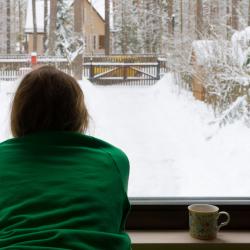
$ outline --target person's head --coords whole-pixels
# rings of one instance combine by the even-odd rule
[[[20,137],[29,134],[41,131],[66,131],[83,132],[87,130],[89,116],[84,101],[84,96],[80,87],[74,78],[51,66],[42,66],[32,71],[25,76],[21,82],[15,94],[11,112],[11,130],[14,137]]]

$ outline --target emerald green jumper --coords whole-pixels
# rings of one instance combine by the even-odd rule
[[[131,243],[129,237],[124,231],[125,222],[130,207],[127,195],[127,190],[129,170],[129,163],[125,154],[117,148],[96,138],[73,132],[40,132],[0,143],[0,249],[51,250],[79,250],[131,250]]]

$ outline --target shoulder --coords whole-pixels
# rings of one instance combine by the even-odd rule
[[[98,148],[106,152],[111,154],[112,156],[113,157],[118,160],[125,160],[123,161],[128,162],[128,158],[124,151],[123,151],[119,148],[105,141],[95,137],[89,136],[88,136],[96,146]]]
[[[129,160],[127,156],[122,150],[115,146],[103,140],[90,136],[88,136],[94,143],[99,149],[108,154],[116,166],[121,176],[123,183],[125,191],[127,191],[129,174],[129,168],[130,168],[129,164]]]

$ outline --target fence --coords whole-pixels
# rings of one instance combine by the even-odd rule
[[[147,85],[153,84],[160,79],[161,75],[167,71],[167,64],[166,60],[155,56],[131,55],[117,55],[113,56],[85,56],[83,62],[83,76],[88,78],[91,81],[96,84],[108,85],[112,84]],[[0,80],[9,81],[13,81],[21,77],[30,70],[31,62],[30,55],[0,55]],[[61,57],[38,56],[37,60],[38,64],[46,64],[53,65],[66,73],[72,73],[71,67],[66,59]]]
[[[132,85],[149,85],[153,84],[160,79],[160,63],[121,63],[117,62],[113,63],[105,62],[100,63],[84,63],[84,75],[88,77],[90,81],[96,84],[105,85],[117,84]]]
[[[90,79],[90,81],[96,84],[105,85],[117,84],[130,85],[149,85],[153,84],[160,79],[162,73],[165,73],[167,70],[166,60],[162,58],[160,59],[153,55],[114,55],[110,56],[106,56],[84,57],[84,76]]]

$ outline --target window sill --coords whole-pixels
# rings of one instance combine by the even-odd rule
[[[201,249],[250,249],[250,231],[222,231],[218,233],[217,239],[208,241],[195,239],[191,237],[187,231],[128,231],[132,241],[133,249],[137,250],[152,249],[156,250],[165,249]]]

